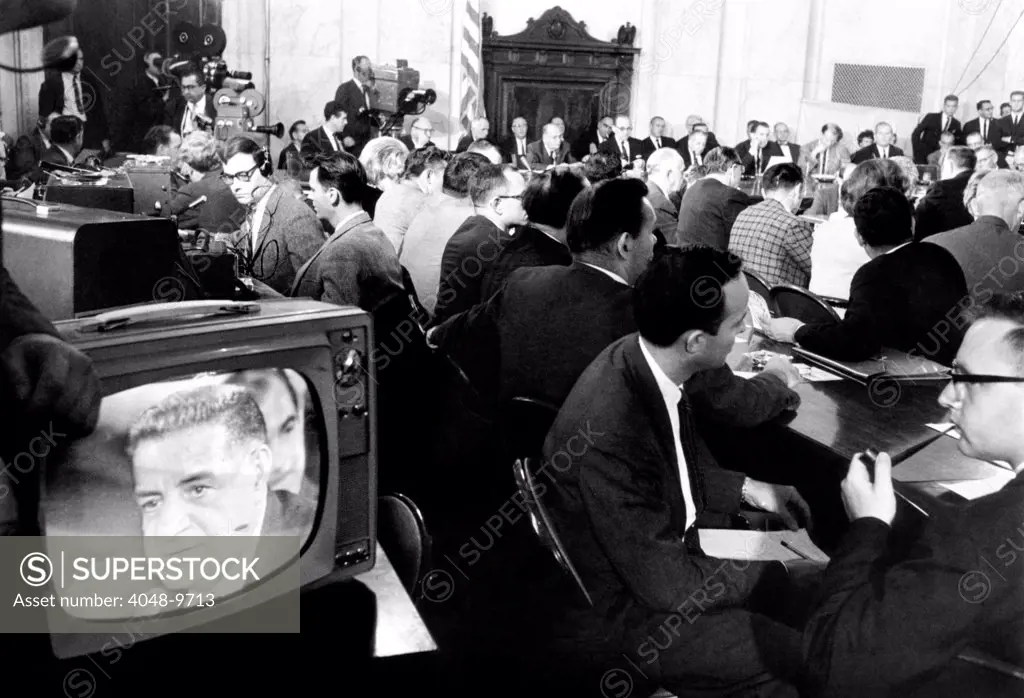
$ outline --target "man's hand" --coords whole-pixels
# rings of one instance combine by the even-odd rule
[[[92,432],[98,420],[101,400],[100,384],[89,358],[67,342],[44,334],[28,334],[15,339],[0,358],[0,381],[6,383],[10,396],[24,413],[44,419],[58,419],[84,436]]]
[[[803,527],[810,527],[811,521],[811,513],[808,505],[794,487],[767,483],[747,478],[742,489],[742,497],[744,502],[758,509],[775,513],[780,515],[787,527],[795,531]]]
[[[103,153],[112,153],[112,142],[108,139],[103,139],[101,143],[102,148],[101,151]]]
[[[348,137],[344,137],[342,141],[343,144],[346,149],[352,149],[355,145],[355,140],[350,136]]]
[[[845,509],[851,521],[869,517],[878,519],[889,525],[893,522],[896,510],[896,500],[891,478],[891,460],[887,453],[880,453],[875,461],[873,482],[867,468],[859,458],[860,454],[856,454],[851,461],[847,476],[841,484],[842,495]]]
[[[766,362],[762,371],[776,375],[785,382],[788,388],[792,389],[802,381],[800,374],[788,357],[779,355],[772,358]]]
[[[805,324],[794,318],[783,317],[785,318],[773,318],[768,321],[767,332],[769,336],[777,341],[788,343],[795,343],[795,333]]]

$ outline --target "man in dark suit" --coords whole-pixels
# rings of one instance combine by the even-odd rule
[[[775,137],[775,143],[783,156],[789,155],[792,163],[802,167],[804,165],[800,161],[800,157],[801,147],[797,144],[789,142],[790,132],[788,125],[783,122],[779,122],[774,125],[773,130]]]
[[[82,123],[74,116],[61,116],[54,119],[51,125],[51,145],[43,155],[41,159],[41,165],[52,164],[63,166],[72,166],[78,154],[82,149],[83,137]]]
[[[534,478],[543,485],[553,525],[592,600],[592,607],[572,606],[563,611],[580,639],[601,636],[603,649],[623,655],[653,682],[677,694],[796,696],[802,673],[798,630],[764,614],[770,606],[780,616],[795,603],[785,566],[777,562],[745,562],[741,565],[705,555],[695,523],[706,512],[737,513],[742,503],[779,513],[793,530],[810,517],[807,506],[795,489],[753,480],[718,466],[695,427],[695,411],[682,388],[700,372],[722,367],[745,320],[749,290],[738,259],[710,248],[669,249],[654,260],[633,291],[638,332],[614,341],[583,372],[562,406],[543,446],[543,462]],[[694,294],[694,279],[707,280],[709,295]]]
[[[911,137],[911,143],[915,164],[926,165],[928,155],[939,149],[939,143],[941,134],[948,131],[954,134],[956,144],[962,144],[964,135],[960,123],[954,116],[958,108],[959,101],[957,95],[946,95],[943,104],[943,111],[939,113],[929,113],[924,116],[913,131]],[[852,160],[857,164],[860,160]],[[877,141],[877,127],[876,129],[876,143]]]
[[[687,163],[687,168],[693,165],[692,158],[689,154],[695,151],[701,158],[719,145],[714,134],[699,115],[690,115],[686,120],[688,135],[677,142],[677,149],[684,157]],[[696,132],[704,133],[703,144],[703,150],[699,150],[696,143],[690,142]]]
[[[457,144],[456,153],[466,152],[473,143],[480,140],[485,140],[493,143],[490,134],[490,125],[489,120],[485,117],[477,117],[470,122],[470,127],[469,132],[462,137]]]
[[[978,181],[976,194],[970,203],[974,221],[965,226],[929,237],[926,242],[940,246],[949,251],[958,262],[964,274],[967,287],[973,299],[981,301],[996,293],[1015,293],[1024,290],[1024,274],[1019,273],[1016,262],[1011,265],[1008,261],[1017,259],[1021,237],[1015,233],[1024,219],[1024,174],[1006,170],[988,172]]]
[[[375,135],[376,129],[370,118],[370,110],[377,107],[374,84],[374,76],[370,60],[365,56],[358,56],[352,60],[353,79],[338,86],[334,99],[346,113],[347,123],[341,134],[342,144],[347,151],[358,157],[366,143]]]
[[[525,166],[525,160],[527,156],[527,148],[530,143],[527,139],[528,127],[528,123],[524,117],[520,116],[513,119],[511,126],[512,135],[501,143],[501,148],[506,162],[510,163],[518,169],[523,169]]]
[[[1016,148],[1024,144],[1024,91],[1013,91],[1010,97],[1010,113],[999,120],[1000,136],[1000,141],[997,145],[1001,155],[1001,164],[1011,159]]]
[[[727,147],[719,147],[709,153],[703,162],[708,174],[688,187],[682,199],[674,242],[680,246],[691,244],[704,244],[724,251],[729,249],[729,234],[738,214],[754,202],[748,195],[736,188],[741,176],[742,165],[736,151]]]
[[[297,272],[324,242],[323,228],[311,208],[287,192],[272,178],[273,166],[267,150],[248,137],[239,136],[230,140],[226,146],[225,163],[222,175],[238,202],[247,209],[247,216],[231,242],[239,256],[243,274],[258,279],[280,293],[286,294],[290,291]]]
[[[771,157],[782,157],[782,150],[776,143],[769,141],[769,126],[766,122],[758,121],[753,126],[749,132],[749,140],[738,145],[735,150],[743,165],[743,175],[757,178],[764,174]]]
[[[677,141],[673,138],[665,136],[666,122],[661,116],[654,116],[650,122],[650,136],[642,141],[642,154],[645,161],[649,158],[651,154],[662,147],[671,148],[675,148]]]
[[[298,163],[298,169],[302,170],[301,144],[310,130],[304,120],[298,120],[292,124],[288,131],[289,137],[289,144],[280,152],[279,156],[277,169],[282,170],[289,170],[289,161],[294,161]]]
[[[195,130],[199,130],[212,132],[217,115],[217,110],[213,100],[213,96],[207,93],[206,79],[203,71],[191,64],[179,77],[180,94],[177,98],[168,102],[166,114],[167,124],[183,138]]]
[[[674,241],[678,220],[678,206],[673,202],[685,186],[683,157],[676,150],[669,148],[663,148],[648,157],[646,172],[647,170],[648,199],[654,208],[656,217],[655,234],[660,245],[664,245],[670,240]]]
[[[947,151],[943,160],[940,181],[934,183],[918,203],[915,212],[916,223],[914,233],[915,240],[920,241],[932,235],[970,224],[974,220],[963,204],[965,190],[969,180],[973,174],[977,159],[974,151],[965,146],[954,146]]]
[[[57,116],[52,113],[49,117],[41,116],[32,131],[19,137],[14,146],[9,156],[7,168],[7,175],[9,179],[17,179],[31,176],[38,171],[38,167],[43,155],[52,145],[49,136],[50,122]]]
[[[531,169],[543,169],[550,166],[573,163],[577,161],[570,152],[570,146],[564,142],[563,133],[558,125],[550,123],[543,127],[541,140],[528,144],[526,151],[526,162]]]
[[[51,70],[46,71],[43,83],[40,87],[38,103],[40,118],[53,114],[77,117],[85,126],[83,141],[84,147],[109,153],[111,149],[110,135],[101,92],[83,72],[84,66],[84,54],[75,41],[78,55],[77,62],[70,71],[62,72]]]
[[[435,309],[435,322],[442,322],[456,313],[466,310],[482,301],[482,281],[488,267],[498,256],[501,250],[510,241],[509,228],[527,223],[522,201],[526,185],[523,176],[508,165],[491,165],[478,169],[470,178],[470,196],[477,214],[467,218],[446,243],[441,262],[441,270]]]
[[[886,122],[880,122],[876,125],[874,142],[872,145],[859,149],[849,160],[854,164],[859,164],[870,159],[883,159],[901,156],[905,153],[899,148],[892,144],[894,135],[891,125]],[[926,164],[927,155],[939,148],[939,139],[936,135],[933,147],[922,156],[920,164]]]
[[[897,695],[910,687],[927,689],[919,694],[932,695],[968,664],[953,660],[966,647],[979,647],[1016,666],[1024,664],[1020,631],[1024,608],[1024,565],[1020,565],[1021,523],[1024,518],[1024,479],[1020,474],[1024,463],[1021,391],[1021,366],[1024,359],[1018,339],[1024,329],[1024,305],[1019,297],[1000,295],[978,307],[959,351],[953,379],[941,394],[938,402],[949,411],[948,419],[962,432],[957,447],[968,458],[1009,463],[1015,476],[1001,491],[976,499],[950,517],[923,519],[916,546],[909,556],[892,554],[891,526],[897,509],[888,454],[879,454],[870,473],[855,455],[841,489],[851,525],[838,551],[832,557],[816,601],[816,610],[804,630],[804,644],[814,695],[838,696]],[[1009,381],[994,389],[979,383],[995,375]]]
[[[595,128],[591,129],[580,138],[573,146],[573,154],[577,159],[582,160],[590,155],[595,154],[598,150],[612,135],[614,120],[611,116],[604,116],[598,122]]]
[[[318,159],[324,156],[329,156],[345,150],[342,141],[347,122],[347,113],[343,105],[336,101],[330,101],[325,104],[323,112],[324,116],[324,123],[319,127],[307,133],[302,142],[300,152],[303,164],[306,169],[311,169],[316,166]]]
[[[158,52],[148,52],[144,57],[145,70],[137,80],[131,95],[130,121],[121,125],[119,136],[121,142],[120,147],[130,152],[143,152],[140,148],[145,135],[151,127],[165,123],[166,107],[170,97],[170,84],[159,68],[161,56]]]
[[[412,124],[407,135],[402,135],[400,139],[410,151],[429,146],[435,145],[431,139],[434,132],[433,125],[427,117],[421,116],[415,119]]]
[[[613,137],[606,140],[597,151],[608,153],[618,157],[624,168],[630,167],[635,160],[643,157],[641,140],[631,137],[632,127],[630,117],[623,115],[619,115],[614,119]]]
[[[678,142],[676,148],[684,160],[685,168],[688,169],[694,166],[702,166],[704,156],[713,149],[708,147],[709,134],[705,131],[697,129],[687,137]]]
[[[520,267],[527,267],[571,264],[572,257],[566,243],[566,221],[570,206],[575,198],[587,185],[581,174],[565,166],[559,166],[549,171],[531,176],[523,196],[523,208],[529,221],[527,225],[519,227],[515,235],[485,271],[481,288],[481,299],[487,299],[500,289],[510,274]]]
[[[981,100],[977,104],[978,117],[967,122],[963,125],[963,136],[966,143],[966,137],[972,133],[978,133],[982,135],[982,144],[997,145],[1001,142],[1001,133],[998,119],[994,118],[994,104],[989,100]]]
[[[870,359],[884,348],[906,351],[949,365],[959,347],[963,329],[948,318],[955,317],[967,292],[963,273],[952,254],[936,246],[913,242],[913,207],[902,192],[886,187],[870,190],[856,203],[853,214],[858,240],[872,259],[856,272],[851,283],[849,308],[841,322],[806,324],[792,318],[771,319],[770,332],[776,340],[799,343],[805,349],[842,361],[860,361]]]

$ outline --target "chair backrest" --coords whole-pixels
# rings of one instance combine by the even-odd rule
[[[539,457],[544,440],[558,413],[558,407],[543,400],[525,397],[513,397],[504,407],[502,417],[502,429],[507,451],[513,459]]]
[[[840,318],[833,308],[816,295],[805,289],[792,285],[781,285],[772,288],[770,292],[770,302],[780,316],[794,318],[806,323],[824,323],[839,322]]]
[[[520,496],[527,505],[532,526],[540,542],[550,550],[561,567],[570,574],[589,604],[593,607],[593,601],[583,582],[572,563],[554,528],[549,515],[536,486],[531,470],[532,461],[528,458],[515,460],[513,470]]]
[[[385,551],[404,587],[416,599],[419,580],[424,569],[429,564],[430,548],[430,538],[422,515],[416,504],[408,497],[398,493],[378,497],[378,540]]]
[[[750,291],[762,297],[766,302],[770,302],[770,290],[767,284],[759,275],[752,271],[744,268],[743,271],[747,279]]]

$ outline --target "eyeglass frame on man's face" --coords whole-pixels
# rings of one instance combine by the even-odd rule
[[[252,177],[260,167],[260,165],[254,165],[252,168],[235,173],[230,173],[222,172],[220,176],[222,182],[229,186],[236,180],[246,183],[250,182]]]
[[[966,371],[961,364],[954,360],[952,367],[946,372],[953,384],[982,384],[1005,383],[1024,383],[1024,377],[1020,376],[1005,376],[985,374],[973,374]]]
[[[434,133],[434,129],[432,127],[428,128],[425,128],[421,126],[413,125],[412,129],[421,131],[427,135],[431,135]]]

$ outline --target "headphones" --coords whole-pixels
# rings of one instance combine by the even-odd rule
[[[268,148],[264,145],[260,145],[260,150],[256,153],[253,154],[254,161],[259,168],[259,172],[265,177],[270,178],[273,174],[274,168],[271,156]]]

